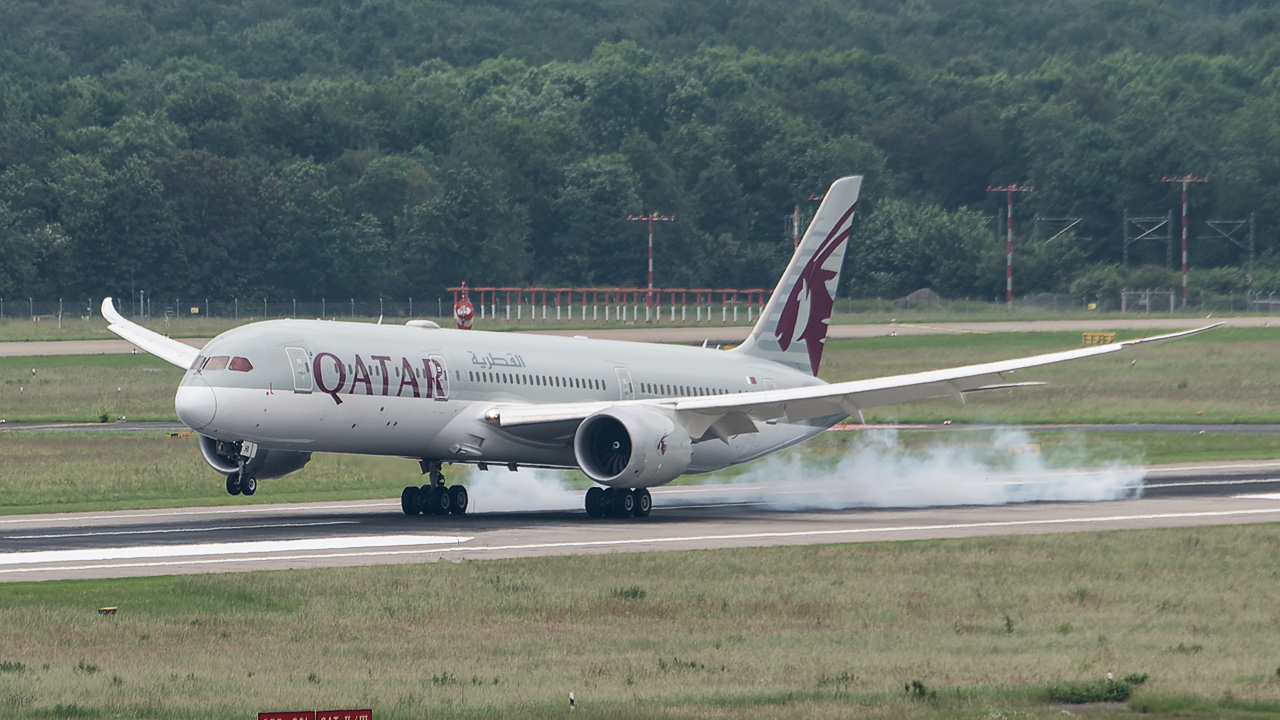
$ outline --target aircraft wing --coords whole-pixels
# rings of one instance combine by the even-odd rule
[[[147,352],[183,369],[189,369],[199,352],[196,348],[145,328],[124,318],[114,307],[112,298],[108,297],[103,300],[101,306],[101,314],[109,323],[109,330]]]
[[[757,422],[781,419],[792,422],[836,415],[858,416],[863,409],[939,397],[954,397],[963,403],[965,393],[1042,383],[1007,383],[1003,375],[1014,371],[1123,351],[1133,346],[1189,336],[1225,324],[1218,323],[1197,329],[1047,354],[960,367],[805,387],[692,398],[668,398],[647,400],[556,404],[502,404],[491,409],[487,415],[488,420],[519,435],[522,429],[529,431],[540,425],[545,432],[558,425],[560,438],[584,418],[604,408],[625,405],[660,407],[673,412],[695,441],[717,438],[727,442],[731,435],[755,432]]]

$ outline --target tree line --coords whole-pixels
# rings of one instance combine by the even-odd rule
[[[1133,268],[1119,267],[1123,213],[1163,215],[1178,204],[1177,190],[1160,178],[1190,172],[1211,177],[1192,191],[1193,219],[1258,217],[1260,256],[1254,278],[1245,278],[1243,251],[1228,242],[1197,242],[1192,253],[1196,281],[1216,292],[1280,289],[1274,230],[1280,217],[1280,9],[1244,0],[839,1],[495,0],[264,0],[255,3],[76,0],[17,0],[0,9],[0,297],[129,295],[136,290],[183,298],[432,296],[451,284],[640,286],[645,280],[644,229],[626,216],[652,210],[677,217],[658,228],[657,281],[662,286],[769,287],[791,252],[789,215],[842,173],[868,176],[840,294],[855,297],[896,297],[929,285],[945,297],[995,299],[1004,293],[1004,245],[996,217],[1004,201],[987,186],[1027,182],[1037,190],[1018,198],[1017,292],[1103,293],[1128,283],[1176,284],[1159,243],[1135,243]],[[1031,217],[1082,217],[1072,233],[1049,242],[1030,240]]]

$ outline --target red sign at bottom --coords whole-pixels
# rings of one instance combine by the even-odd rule
[[[315,711],[302,711],[300,712],[262,712],[258,713],[258,720],[316,720],[316,715]]]
[[[371,709],[355,710],[302,711],[292,712],[262,712],[258,714],[258,720],[372,720],[373,714]]]

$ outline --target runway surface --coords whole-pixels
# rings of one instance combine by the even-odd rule
[[[473,495],[473,513],[463,517],[405,517],[395,500],[0,517],[0,581],[24,581],[450,561],[455,562],[554,555],[771,546],[1275,522],[1280,521],[1280,461],[1167,466],[1149,469],[1142,487],[1133,486],[1124,493],[1143,497],[1103,502],[1036,502],[989,506],[877,509],[864,507],[828,508],[826,487],[801,480],[768,485],[704,485],[655,489],[653,515],[643,520],[589,520],[582,510],[580,492],[543,493],[537,497]],[[1079,475],[1080,471],[1057,471],[1033,477],[985,476],[981,482],[1019,489],[1030,483],[1054,482],[1054,473]],[[518,512],[505,509],[513,505],[542,508]]]

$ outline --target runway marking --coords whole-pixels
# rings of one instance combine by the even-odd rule
[[[0,565],[24,565],[43,563],[125,560],[139,558],[198,556],[332,550],[337,549],[391,547],[395,546],[460,544],[473,539],[468,537],[427,535],[389,535],[356,537],[198,544],[167,546],[150,546],[21,552],[0,554]]]
[[[72,533],[32,535],[18,535],[6,536],[1,539],[14,540],[57,539],[104,536],[149,535],[210,532],[261,529],[319,527],[338,525],[355,525],[360,523],[354,520],[338,521],[302,523],[284,523],[196,528],[183,528]]]
[[[945,333],[948,332],[960,334],[990,334],[991,331],[960,328],[917,324],[901,323],[897,323],[895,327],[926,330]]]
[[[1245,494],[1233,496],[1238,499],[1249,499],[1272,500],[1280,500],[1280,493],[1265,493],[1261,494]]]
[[[1210,481],[1195,481],[1160,483],[1149,483],[1142,486],[1147,489],[1156,489],[1186,487],[1195,487],[1226,486],[1256,484],[1262,484],[1280,482],[1280,478],[1266,478],[1262,479],[1253,479]]]
[[[275,507],[259,505],[191,510],[170,510],[151,512],[124,513],[124,512],[101,515],[60,517],[59,520],[85,521],[90,520],[106,520],[139,519],[187,516],[248,514],[261,513],[273,510],[281,512],[295,512],[344,511],[354,509],[389,507],[400,507],[399,501],[379,501],[366,503],[346,503],[334,505]],[[28,516],[19,516],[8,519],[0,519],[0,525],[39,522],[46,518]]]
[[[1280,514],[1279,506],[1274,508],[1176,513],[1162,513],[1032,520],[979,522],[782,532],[646,538],[485,546],[460,544],[475,538],[446,538],[440,544],[453,543],[453,547],[443,547],[316,554],[298,554],[252,559],[276,562],[397,556],[430,553],[440,554],[469,552],[478,554],[530,550],[550,550],[574,548],[596,548],[691,542],[846,536],[906,532],[1047,526],[1077,524],[1092,525],[1139,520],[1216,518]],[[110,563],[48,567],[22,567],[0,568],[0,574],[43,572],[61,572],[115,569],[193,566],[248,562],[251,558],[234,557],[191,560],[180,560],[128,563]],[[260,543],[241,543],[247,545]]]

